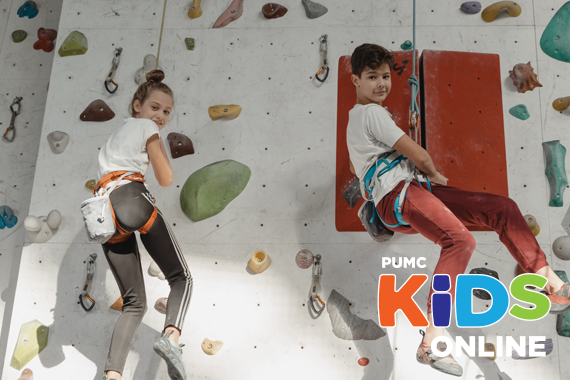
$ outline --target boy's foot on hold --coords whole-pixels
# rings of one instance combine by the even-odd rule
[[[172,380],[185,380],[186,376],[184,366],[182,362],[182,347],[185,345],[176,346],[170,341],[169,337],[173,331],[171,330],[156,340],[153,346],[154,351],[165,360],[168,368],[168,374]]]
[[[564,312],[570,309],[570,285],[567,281],[561,288],[561,289],[554,293],[546,294],[546,296],[550,299],[551,303],[550,313],[557,314]]]
[[[444,373],[449,374],[455,376],[462,376],[463,372],[462,368],[456,361],[451,354],[444,357],[440,357],[436,355],[432,352],[431,346],[425,346],[422,342],[418,348],[416,358],[418,362],[429,365],[433,368]],[[438,342],[437,348],[442,352],[448,348],[444,342]]]

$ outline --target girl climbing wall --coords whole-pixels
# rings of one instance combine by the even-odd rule
[[[147,82],[139,86],[132,100],[130,110],[132,117],[125,120],[123,125],[112,134],[101,149],[99,156],[99,180],[96,188],[110,188],[119,179],[117,186],[110,195],[117,233],[102,246],[110,268],[120,289],[123,300],[122,312],[116,324],[112,337],[105,370],[105,379],[120,380],[128,352],[133,342],[135,333],[147,309],[147,304],[140,257],[134,231],[139,231],[142,243],[165,276],[171,289],[167,304],[166,318],[162,334],[154,343],[154,351],[166,361],[170,378],[178,380],[186,378],[181,356],[182,352],[178,342],[192,293],[192,278],[177,240],[162,214],[154,204],[155,200],[146,187],[144,177],[150,163],[159,184],[165,188],[172,184],[173,174],[159,131],[167,125],[173,106],[173,92],[167,85],[161,83],[165,76],[161,70],[154,70],[146,75]],[[122,174],[133,172],[120,180]]]

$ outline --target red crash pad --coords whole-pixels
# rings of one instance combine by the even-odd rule
[[[500,67],[499,55],[465,52],[423,50],[420,61],[422,102],[423,145],[430,155],[437,170],[449,179],[448,185],[467,190],[491,193],[508,196],[508,188]],[[469,231],[491,230],[485,228],[468,226]]]
[[[337,150],[336,173],[335,223],[337,231],[365,231],[357,214],[358,210],[362,204],[362,198],[353,209],[348,204],[343,197],[342,193],[353,181],[357,177],[350,172],[349,155],[346,140],[346,133],[349,112],[356,103],[356,93],[351,80],[352,70],[350,60],[351,56],[342,56],[339,60],[337,117]],[[395,65],[392,74],[392,88],[389,95],[382,105],[387,107],[389,111],[393,116],[395,122],[404,132],[408,133],[409,108],[411,100],[411,92],[408,80],[412,72],[412,51],[395,52]],[[419,79],[419,64],[416,60],[416,75]],[[418,144],[421,140],[420,133],[418,130]],[[418,104],[421,99],[418,95]]]

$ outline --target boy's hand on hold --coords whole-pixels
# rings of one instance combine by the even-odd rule
[[[430,181],[430,182],[446,186],[447,184],[448,179],[442,175],[438,172],[433,176],[428,176],[428,178]]]

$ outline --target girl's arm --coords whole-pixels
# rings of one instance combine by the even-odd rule
[[[437,171],[430,156],[427,151],[406,135],[404,135],[394,144],[393,148],[411,160],[417,168],[424,172],[430,181],[447,186],[447,179]]]
[[[173,182],[173,174],[171,166],[162,141],[160,138],[159,134],[155,134],[148,139],[146,144],[149,157],[156,179],[161,187],[166,188],[170,186]]]

